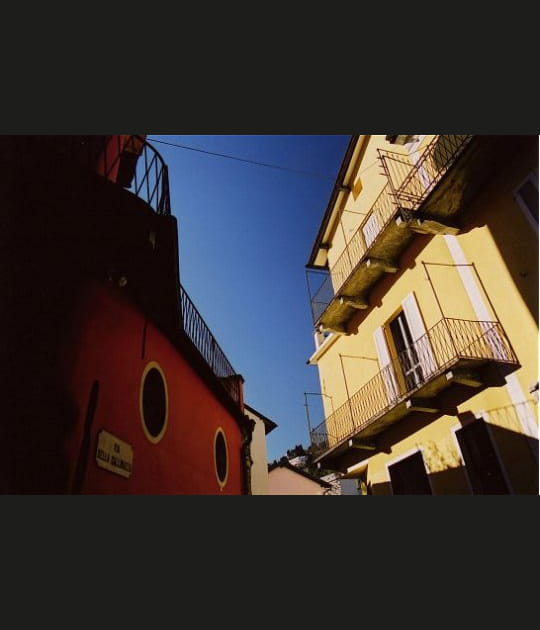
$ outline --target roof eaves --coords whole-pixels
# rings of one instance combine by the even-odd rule
[[[352,135],[346,150],[328,203],[317,235],[307,264],[307,268],[319,268],[315,263],[319,249],[323,246],[322,241],[329,222],[339,193],[342,189],[344,184],[343,181],[345,177],[358,140],[361,137],[358,135]]]

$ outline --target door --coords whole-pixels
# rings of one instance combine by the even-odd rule
[[[509,491],[500,462],[486,424],[482,419],[477,419],[455,432],[465,463],[467,472],[474,494],[508,494]]]
[[[416,388],[424,379],[424,374],[420,359],[412,337],[408,322],[402,310],[387,326],[387,333],[389,336],[390,347],[394,349],[397,360],[397,365],[401,372],[401,378],[398,377],[405,391],[409,391]]]
[[[388,467],[393,495],[406,494],[420,494],[427,495],[432,494],[431,488],[423,459],[421,452],[418,452]]]

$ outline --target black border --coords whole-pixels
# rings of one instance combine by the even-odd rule
[[[515,52],[502,43],[495,51],[483,49],[479,40],[475,49],[463,49],[463,33],[456,31],[451,37],[453,48],[447,48],[442,40],[437,48],[415,48],[403,41],[391,66],[392,48],[389,43],[376,45],[371,51],[361,51],[360,42],[356,61],[332,65],[331,56],[324,64],[316,59],[299,68],[292,63],[266,74],[260,68],[245,75],[237,62],[238,76],[230,71],[221,76],[219,60],[213,57],[214,68],[198,68],[185,62],[177,67],[157,64],[149,74],[133,65],[132,73],[103,72],[96,83],[82,73],[66,77],[46,77],[21,79],[10,92],[9,82],[4,85],[0,134],[107,134],[111,133],[182,134],[384,134],[410,131],[417,133],[538,135],[540,131],[540,98],[535,87],[536,36],[529,43],[524,36]]]
[[[319,613],[359,603],[364,612],[373,607],[371,592],[385,595],[388,606],[374,610],[386,622],[396,601],[396,580],[425,601],[425,589],[437,588],[449,609],[471,600],[478,605],[478,590],[488,589],[508,605],[513,592],[519,590],[517,613],[522,617],[527,603],[537,601],[527,571],[535,568],[539,497],[358,497],[315,500],[309,497],[233,498],[175,497],[2,497],[8,554],[17,554],[17,564],[23,568],[25,553],[35,562],[41,554],[48,556],[47,567],[75,558],[76,568],[92,567],[103,580],[103,559],[119,584],[126,571],[117,558],[125,555],[132,565],[154,529],[162,548],[181,549],[182,574],[187,576],[186,561],[203,567],[209,551],[241,570],[238,578],[230,580],[239,601],[245,601],[245,585],[253,583],[268,596],[265,612],[274,608],[279,590],[305,582],[311,591],[304,610]],[[393,19],[388,5],[389,18],[373,24],[364,16],[359,37],[333,46],[326,32],[318,38],[319,55],[302,63],[297,54],[283,60],[282,68],[259,63],[256,72],[241,60],[213,54],[207,66],[193,66],[185,50],[175,50],[178,38],[158,49],[167,63],[142,66],[111,61],[112,51],[107,45],[92,47],[94,84],[85,69],[55,79],[47,66],[40,81],[25,74],[13,87],[4,83],[1,134],[151,133],[156,134],[334,133],[338,134],[406,132],[496,134],[539,134],[540,104],[535,82],[536,37],[523,31],[530,16],[521,14],[513,60],[509,27],[502,32],[495,55],[482,44],[478,27],[463,21],[448,35],[437,29],[438,48],[424,46],[430,32],[420,28],[417,47],[410,43],[416,38]],[[343,31],[350,22],[344,17],[328,20],[326,31]],[[380,40],[362,48],[370,30],[380,33]],[[497,605],[485,602],[482,618]],[[281,579],[265,585],[264,575],[274,578],[276,572]],[[467,34],[475,43],[467,49],[463,41]],[[251,47],[242,51],[244,59],[255,54]],[[100,47],[109,59],[105,65],[99,57]],[[492,18],[482,23],[492,32]],[[126,44],[134,33],[126,28]],[[159,554],[152,548],[153,562]],[[355,587],[349,597],[347,585]],[[441,605],[441,620],[447,616]]]

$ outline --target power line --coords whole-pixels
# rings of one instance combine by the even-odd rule
[[[319,178],[334,181],[335,177],[328,176],[308,171],[296,169],[269,163],[260,162],[231,155],[214,152],[193,147],[185,145],[167,142],[155,139],[149,138],[150,141],[175,147],[193,151],[218,157],[220,157],[259,166],[276,169]]]
[[[335,177],[332,177],[308,171],[291,168],[269,163],[260,162],[226,154],[219,153],[201,149],[185,145],[163,141],[151,138],[148,138],[149,141],[205,154],[224,158],[242,162],[254,165],[266,167],[294,173],[316,177],[332,181],[335,181]],[[357,173],[357,177],[369,170],[380,161],[377,159]]]

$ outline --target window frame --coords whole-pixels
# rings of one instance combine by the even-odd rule
[[[228,444],[225,432],[220,425],[216,430],[214,435],[213,446],[213,450],[214,470],[217,481],[221,492],[223,489],[227,485],[230,467],[230,460]],[[217,454],[217,440],[219,435],[222,436],[225,448],[226,463],[225,470],[225,475],[222,481],[220,477],[218,469]]]
[[[144,433],[147,439],[153,444],[158,444],[163,438],[167,429],[169,413],[169,400],[167,382],[164,372],[160,365],[155,361],[149,361],[146,365],[143,371],[140,382],[139,401],[139,408],[141,421]],[[144,385],[148,374],[152,369],[156,369],[161,376],[164,388],[165,402],[165,416],[163,426],[157,436],[153,436],[148,429],[145,419],[143,402],[144,396]]]

